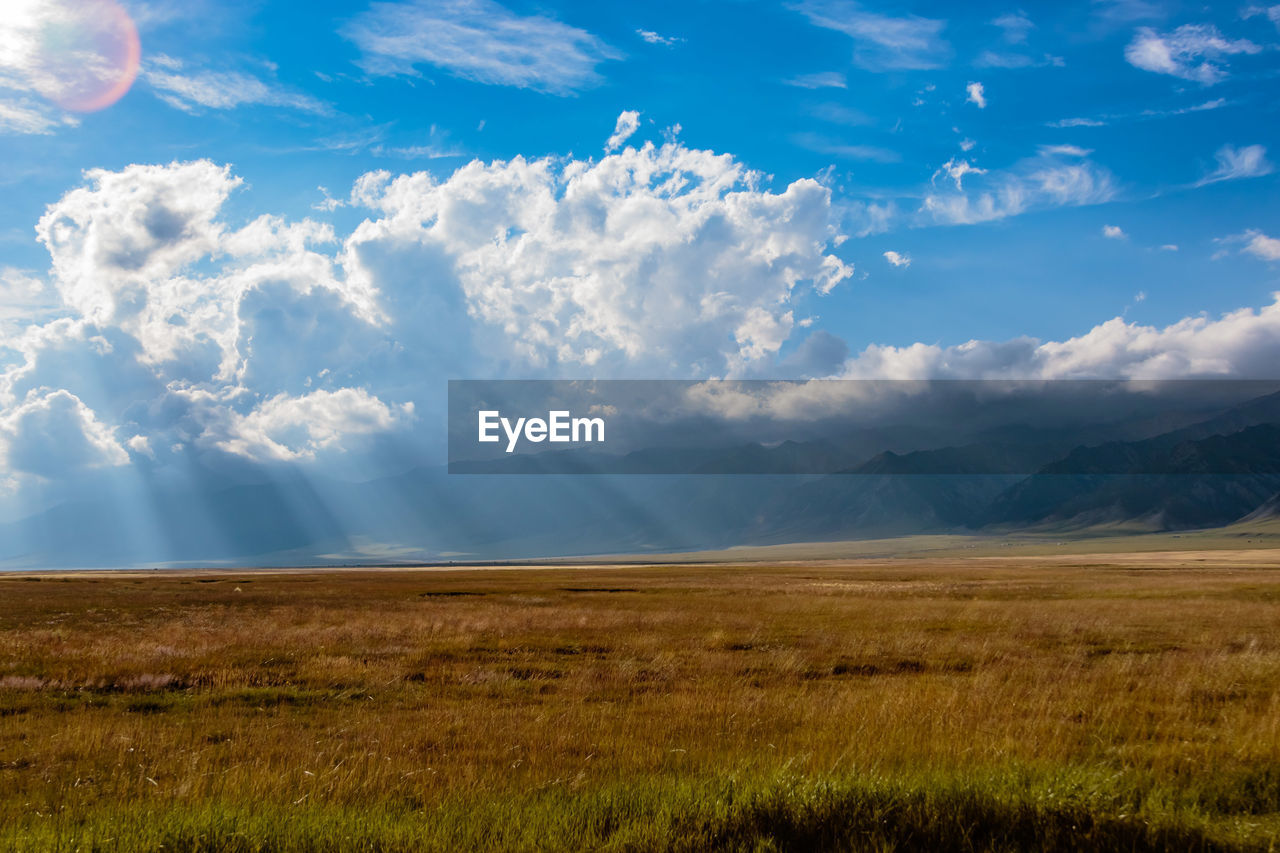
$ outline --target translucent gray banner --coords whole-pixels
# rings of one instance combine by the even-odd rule
[[[450,474],[560,474],[1023,475],[1267,475],[1280,473],[1280,380],[1099,381],[821,380],[798,381],[538,380],[459,380],[449,382],[448,457]]]

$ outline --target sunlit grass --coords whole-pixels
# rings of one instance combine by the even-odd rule
[[[1280,836],[1280,570],[1232,564],[1173,570],[1109,565],[1101,557],[1091,567],[985,560],[825,566],[651,569],[43,577],[0,579],[0,847],[28,850],[665,849],[1268,849]]]

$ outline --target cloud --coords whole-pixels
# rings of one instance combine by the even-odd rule
[[[832,139],[824,135],[810,132],[792,134],[791,140],[797,145],[808,150],[845,159],[886,163],[901,162],[901,155],[895,151],[878,146],[846,143]]]
[[[1180,116],[1199,112],[1219,109],[1230,104],[1225,98],[1218,98],[1196,104],[1168,109],[1145,109],[1137,113],[1119,114],[1106,114],[1090,118],[1081,117],[1064,119],[1046,123],[1047,127],[1060,128],[1083,127],[1102,127],[1114,122],[1157,119]]]
[[[855,109],[830,102],[817,104],[810,110],[810,114],[819,119],[830,123],[851,126],[860,126],[873,125],[877,122],[873,117]]]
[[[230,453],[256,460],[290,461],[314,458],[318,451],[341,446],[340,442],[348,437],[388,431],[399,421],[413,416],[413,403],[406,403],[394,409],[362,389],[342,388],[335,391],[322,390],[296,397],[280,394],[264,401],[245,415],[231,412],[226,422],[206,430],[198,440]]]
[[[911,258],[905,254],[901,254],[892,250],[883,252],[883,256],[889,263],[895,267],[909,267],[911,263]]]
[[[1255,144],[1238,149],[1230,145],[1225,145],[1216,152],[1217,168],[1197,182],[1196,186],[1202,186],[1222,181],[1263,176],[1271,173],[1275,167],[1266,159],[1266,150],[1264,146]]]
[[[1084,158],[1093,153],[1093,149],[1086,149],[1079,146],[1067,144],[1062,144],[1058,145],[1046,145],[1040,146],[1039,151],[1041,155],[1054,156],[1061,156],[1071,158]]]
[[[799,88],[809,89],[832,88],[847,89],[847,80],[843,74],[836,72],[817,72],[798,76],[782,81],[787,85]]]
[[[1108,201],[1115,196],[1114,179],[1109,171],[1084,157],[1082,149],[1058,147],[1043,148],[1036,156],[1021,160],[1009,169],[993,172],[978,170],[965,161],[948,161],[934,176],[934,182],[945,174],[956,182],[956,192],[932,191],[926,194],[917,216],[926,224],[972,224],[1000,219],[1040,208],[1098,204]],[[966,191],[961,185],[961,178],[967,174],[985,175],[977,189]]]
[[[1162,19],[1168,14],[1161,5],[1144,0],[1094,0],[1094,14],[1096,19],[1108,27],[1126,26],[1140,20]]]
[[[924,70],[944,67],[951,57],[951,47],[941,36],[945,21],[920,17],[913,15],[895,16],[866,11],[860,4],[846,0],[804,0],[790,7],[805,15],[814,25],[844,33],[855,42],[854,61],[859,67],[872,71],[909,70]]]
[[[1272,303],[1259,309],[1244,308],[1213,319],[1206,316],[1188,317],[1164,327],[1144,326],[1115,317],[1079,336],[1063,341],[1041,341],[1029,337],[996,342],[975,340],[952,346],[918,343],[907,346],[869,346],[848,361],[839,374],[842,378],[909,379],[940,378],[975,379],[1060,379],[1097,378],[1172,379],[1222,377],[1245,378],[1273,378],[1280,359],[1280,293],[1276,293]]]
[[[1063,119],[1047,123],[1046,126],[1056,128],[1089,127],[1098,127],[1105,126],[1107,122],[1097,119],[1078,117],[1074,118]]]
[[[886,233],[899,217],[897,204],[891,200],[886,202],[862,201],[846,201],[841,203],[842,219],[858,238],[865,237],[874,234]]]
[[[78,316],[98,326],[119,328],[140,343],[142,361],[164,372],[168,378],[189,381],[229,380],[243,368],[238,313],[244,294],[267,283],[286,284],[300,295],[325,286],[353,305],[360,303],[368,317],[368,296],[352,294],[335,276],[330,259],[310,249],[335,240],[330,228],[307,220],[289,225],[279,218],[262,216],[238,230],[229,230],[218,217],[223,203],[242,183],[228,168],[203,160],[162,166],[130,166],[118,172],[92,170],[86,173],[88,185],[71,191],[49,208],[37,225],[37,236],[50,252],[54,283],[64,305]]]
[[[978,68],[1016,69],[1051,66],[1060,67],[1065,66],[1065,61],[1062,57],[1046,54],[1039,58],[1034,57],[1023,54],[988,50],[984,50],[974,61],[974,66]]]
[[[1138,114],[1138,118],[1155,118],[1174,117],[1199,112],[1218,109],[1229,104],[1225,98],[1217,98],[1197,104],[1183,107],[1161,110],[1147,109]]]
[[[25,318],[57,307],[57,299],[46,281],[30,272],[13,267],[5,266],[0,268],[0,323],[8,320]]]
[[[53,110],[42,104],[38,104],[24,98],[13,100],[0,100],[0,133],[47,135],[62,127],[75,127],[80,122],[72,116]]]
[[[312,204],[311,209],[320,211],[331,212],[345,205],[344,201],[331,196],[328,189],[321,185],[316,188],[321,192],[322,196],[321,200]]]
[[[541,15],[521,16],[490,0],[411,0],[407,2],[378,2],[344,26],[340,32],[361,50],[360,66],[369,74],[418,76],[417,65],[432,65],[462,79],[489,85],[509,86],[564,96],[598,85],[603,81],[595,66],[622,55],[589,32]]]
[[[1267,18],[1280,30],[1280,5],[1272,5],[1267,7],[1253,6],[1246,8],[1242,13],[1242,17],[1247,19],[1252,17],[1261,15]]]
[[[1164,244],[1160,246],[1160,251],[1166,251],[1175,252],[1179,251],[1179,246],[1176,244]]]
[[[824,330],[816,330],[807,336],[795,350],[782,360],[778,369],[789,375],[799,375],[805,377],[819,377],[828,375],[840,369],[850,353],[847,341]]]
[[[331,464],[344,450],[427,439],[438,426],[437,378],[464,375],[556,375],[589,367],[618,376],[744,375],[769,369],[798,327],[795,301],[825,294],[853,276],[853,268],[830,250],[843,240],[829,188],[806,178],[774,191],[732,156],[689,148],[674,138],[588,159],[559,156],[468,164],[450,174],[370,172],[357,179],[346,203],[368,217],[340,236],[327,223],[263,214],[244,222],[230,220],[231,199],[244,185],[229,167],[204,160],[90,171],[41,216],[36,233],[50,254],[49,279],[7,268],[0,277],[13,313],[3,318],[7,348],[0,366],[0,449],[21,479],[127,464],[130,459],[164,467],[190,452],[212,461],[233,455],[259,463]],[[50,434],[73,451],[55,465],[41,436]]]
[[[1140,28],[1125,50],[1125,58],[1132,65],[1140,69],[1210,85],[1225,79],[1227,72],[1221,62],[1223,57],[1238,54],[1256,54],[1262,49],[1246,39],[1234,40],[1225,39],[1214,25],[1203,24],[1186,24],[1169,33],[1159,33],[1148,26]]]
[[[1102,228],[1102,233],[1105,238],[1117,240],[1127,240],[1128,236],[1119,226],[1113,225],[1104,225]]]
[[[357,185],[354,198],[384,215],[358,227],[346,246],[348,277],[369,278],[369,287],[385,293],[421,279],[420,264],[390,260],[430,249],[446,266],[479,333],[488,330],[494,351],[541,371],[573,365],[671,375],[739,373],[774,354],[795,324],[789,300],[797,287],[825,293],[852,275],[852,268],[825,249],[840,240],[828,189],[814,180],[798,180],[777,194],[759,189],[760,178],[730,157],[671,143],[626,148],[599,161],[554,159],[472,162],[441,182],[427,174],[366,176]],[[380,269],[365,267],[364,257],[383,258]],[[401,276],[409,281],[393,285],[388,279]]]
[[[203,161],[87,171],[85,183],[50,206],[36,228],[52,259],[51,279],[61,317],[26,327],[12,345],[20,357],[0,374],[0,418],[43,389],[63,390],[91,409],[95,418],[77,415],[93,445],[110,449],[94,424],[141,434],[158,457],[174,446],[203,446],[231,452],[261,444],[210,441],[210,434],[238,435],[217,425],[262,425],[252,412],[259,402],[308,392],[314,379],[348,363],[360,370],[377,351],[378,311],[371,294],[342,278],[333,255],[316,249],[337,244],[330,228],[308,220],[291,223],[263,215],[238,228],[229,227],[220,216],[226,200],[242,183],[227,167]],[[337,446],[333,431],[285,445],[301,456]],[[325,382],[338,389],[348,376],[335,371]]]
[[[1230,244],[1241,244],[1240,252],[1249,254],[1266,261],[1280,261],[1280,239],[1271,237],[1256,229],[1250,229],[1240,234],[1220,239],[1215,242]]]
[[[980,109],[985,109],[987,102],[985,95],[983,83],[979,82],[970,82],[966,87],[966,102],[973,103]]]
[[[628,110],[620,113],[617,119],[614,131],[607,141],[605,147],[605,152],[613,152],[624,144],[639,128],[639,111]]]
[[[931,180],[935,181],[944,174],[954,181],[957,190],[963,190],[963,179],[965,175],[970,174],[983,175],[988,171],[972,165],[967,161],[953,158],[944,163],[934,174]]]
[[[992,25],[1001,29],[1004,40],[1011,44],[1020,44],[1026,42],[1029,32],[1036,27],[1025,13],[1019,11],[1002,15],[991,21]]]
[[[636,29],[635,32],[641,39],[650,44],[658,45],[670,47],[685,40],[681,38],[664,36],[656,32],[642,29]]]
[[[69,476],[88,469],[123,465],[129,462],[128,455],[115,438],[113,433],[78,397],[65,390],[45,391],[32,391],[20,404],[0,414],[0,447],[5,461],[4,470],[50,479]]]
[[[331,108],[309,95],[266,82],[249,74],[237,71],[200,71],[183,73],[181,62],[161,56],[158,61],[153,59],[143,71],[144,78],[161,100],[178,109],[191,113],[203,108],[223,110],[255,105],[282,107],[320,114],[331,113]]]

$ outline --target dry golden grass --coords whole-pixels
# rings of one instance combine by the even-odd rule
[[[888,849],[1104,849],[1121,842],[1134,849],[1270,849],[1280,836],[1280,573],[1271,554],[1222,552],[1178,561],[1165,554],[1018,559],[911,559],[789,566],[350,572],[268,572],[0,577],[0,844],[20,849],[413,849],[420,846],[539,847],[819,846]],[[1006,807],[1037,816],[1023,829],[932,836],[909,825],[878,830],[839,822],[876,796],[914,821],[980,821]],[[814,825],[781,831],[792,810]],[[1062,802],[1081,811],[1059,827]],[[1097,823],[1090,848],[1080,814]],[[753,803],[747,830],[734,809]]]

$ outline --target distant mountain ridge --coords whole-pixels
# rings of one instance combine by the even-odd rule
[[[424,468],[359,484],[285,475],[232,484],[207,475],[208,491],[156,486],[145,494],[149,517],[123,517],[114,498],[68,503],[0,527],[0,566],[77,566],[218,562],[266,564],[508,558],[720,548],[735,545],[882,537],[923,533],[1062,529],[1121,523],[1148,530],[1191,529],[1280,516],[1280,393],[1215,412],[1202,421],[1138,439],[1071,444],[1071,431],[1000,429],[958,446],[937,446],[941,431],[894,434],[893,430],[829,439],[731,447],[709,456],[698,450],[640,450],[626,456],[632,474],[598,474],[600,456],[579,452],[549,453],[478,463],[476,470],[507,472],[467,476]],[[1095,429],[1090,437],[1150,432],[1147,426]],[[662,473],[689,464],[701,472],[693,476]]]

